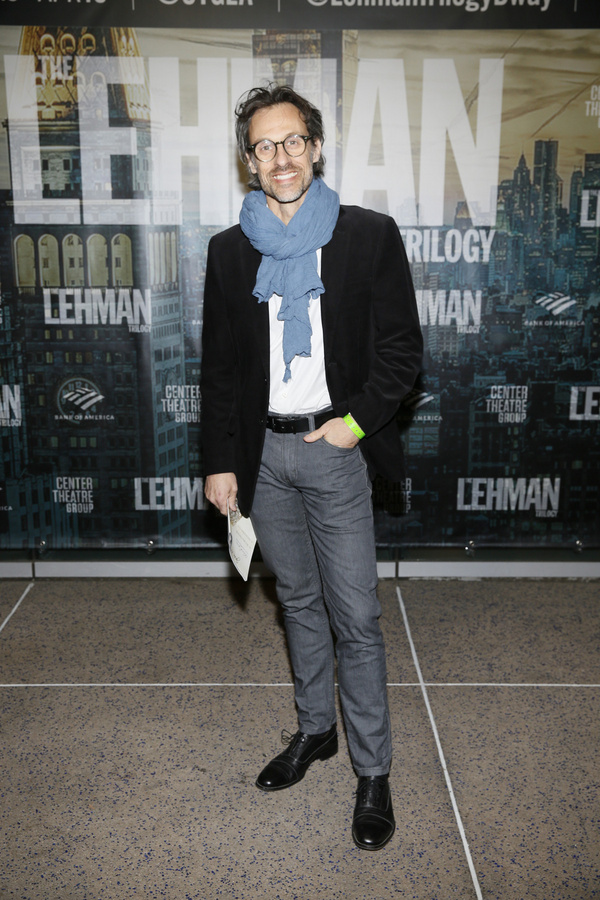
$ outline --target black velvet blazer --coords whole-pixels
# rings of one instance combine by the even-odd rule
[[[422,339],[409,265],[397,226],[392,218],[360,207],[342,206],[331,240],[322,248],[321,275],[325,290],[321,298],[326,378],[335,413],[341,417],[350,412],[366,435],[360,445],[372,476],[377,472],[394,481],[403,478],[403,453],[395,416],[402,398],[412,389],[421,367]],[[252,294],[261,257],[237,225],[213,237],[209,244],[204,297],[201,392],[201,422],[204,475],[234,471],[238,481],[238,504],[244,516],[250,513],[262,452],[269,395],[269,326],[268,303],[259,303]]]

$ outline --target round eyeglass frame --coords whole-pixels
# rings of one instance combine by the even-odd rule
[[[279,141],[273,141],[269,139],[262,139],[247,147],[247,152],[252,152],[257,160],[261,162],[268,162],[275,158],[277,151],[277,146],[282,145],[286,154],[292,158],[297,158],[303,155],[306,149],[307,142],[312,139],[310,135],[293,134],[288,136],[284,139]],[[273,152],[271,156],[264,158],[257,155],[256,151],[256,147],[265,142],[273,145]],[[304,141],[304,145],[299,153],[291,153],[286,145],[287,142],[295,139],[300,139]]]

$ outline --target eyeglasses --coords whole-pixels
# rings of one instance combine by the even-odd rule
[[[305,151],[307,143],[311,136],[294,134],[281,141],[273,141],[266,139],[259,141],[252,145],[247,147],[248,151],[253,153],[258,160],[264,162],[268,162],[275,158],[277,151],[277,146],[281,144],[289,157],[300,157]]]

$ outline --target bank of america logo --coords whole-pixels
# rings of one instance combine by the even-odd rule
[[[405,406],[414,411],[426,405],[434,400],[434,395],[427,392],[417,390],[417,391],[412,392],[405,398],[404,403]]]
[[[79,388],[75,390],[64,392],[62,397],[63,403],[68,402],[85,411],[104,398],[95,388]]]
[[[57,394],[57,405],[61,414],[68,419],[77,421],[83,418],[83,414],[94,407],[105,398],[96,384],[87,378],[69,378],[60,385]]]
[[[560,292],[554,292],[549,294],[545,293],[540,294],[535,300],[536,305],[546,310],[556,316],[564,312],[568,309],[576,305],[577,301],[571,297]]]

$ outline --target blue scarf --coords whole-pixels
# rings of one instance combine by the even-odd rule
[[[263,255],[253,293],[260,302],[268,302],[274,292],[283,298],[277,319],[284,321],[283,342],[283,355],[285,366],[284,383],[291,378],[290,364],[295,356],[307,357],[311,355],[311,328],[308,309],[310,299],[323,293],[325,289],[319,276],[316,251],[330,241],[339,213],[340,197],[319,178],[314,178],[301,205],[287,226],[267,207],[265,194],[260,190],[249,193],[244,200],[240,215],[240,226],[252,245]]]

